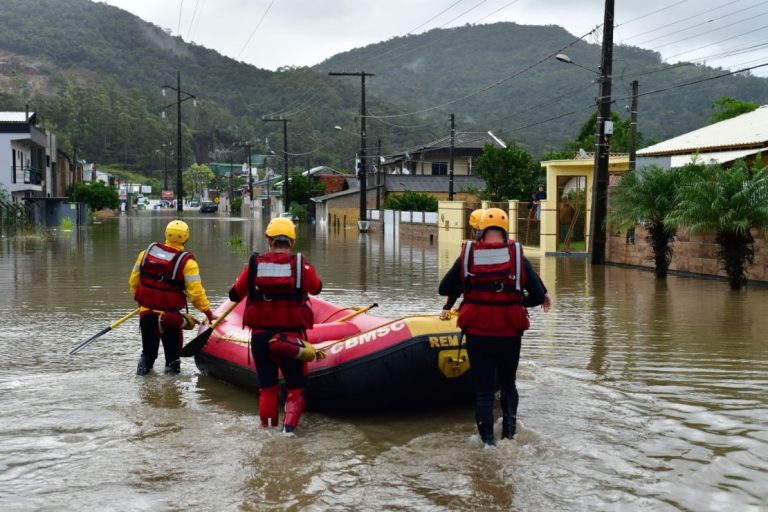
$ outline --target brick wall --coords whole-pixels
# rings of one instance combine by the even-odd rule
[[[674,251],[670,266],[670,271],[691,274],[726,277],[716,257],[718,246],[715,242],[715,234],[702,234],[692,235],[684,230],[680,230],[672,245]],[[608,234],[606,259],[610,262],[654,269],[653,254],[645,239],[648,232],[638,225],[635,235],[635,244],[626,244],[626,239],[624,235]],[[747,276],[749,280],[763,282],[768,284],[768,233],[761,231],[753,230],[752,234],[755,239],[755,263],[747,268]]]

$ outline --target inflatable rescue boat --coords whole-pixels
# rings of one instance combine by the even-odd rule
[[[307,334],[307,341],[325,352],[326,357],[307,363],[308,381],[305,391],[307,409],[352,412],[385,408],[422,407],[471,402],[472,388],[468,373],[469,365],[465,346],[461,344],[461,334],[454,318],[442,321],[438,316],[420,315],[392,319],[374,316],[368,312],[338,306],[316,297],[310,297],[315,325]],[[245,299],[216,326],[207,343],[195,357],[198,368],[204,373],[251,390],[258,390],[258,378],[250,351],[250,330],[242,325]],[[233,304],[226,303],[216,313],[220,314]]]

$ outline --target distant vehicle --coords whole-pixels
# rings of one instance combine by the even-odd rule
[[[193,208],[200,207],[200,204],[198,200],[191,200],[189,203],[189,207]]]
[[[287,218],[291,220],[294,224],[298,224],[299,218],[295,216],[290,212],[284,212],[280,214],[281,219],[282,218]]]
[[[139,195],[136,200],[136,204],[137,208],[141,209],[145,209],[148,207],[149,203],[149,199],[142,195]]]
[[[218,211],[218,204],[212,201],[204,201],[200,207],[199,211],[202,213],[213,213]]]

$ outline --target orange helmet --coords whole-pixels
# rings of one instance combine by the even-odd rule
[[[295,241],[296,237],[296,233],[294,224],[290,219],[282,217],[277,217],[270,221],[265,231],[265,235],[270,238],[281,236],[289,238],[291,241]]]
[[[482,213],[479,224],[479,229],[484,230],[492,227],[496,227],[502,229],[506,235],[509,229],[509,221],[508,216],[501,208],[489,208]]]
[[[184,222],[180,220],[172,220],[167,226],[165,232],[165,237],[167,241],[174,242],[183,245],[188,241],[190,234],[189,226]]]
[[[472,211],[469,218],[469,224],[472,229],[476,230],[478,229],[480,220],[484,211],[483,209],[477,209]]]

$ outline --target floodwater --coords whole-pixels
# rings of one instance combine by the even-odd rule
[[[257,396],[199,373],[190,359],[184,360],[180,376],[134,376],[141,343],[135,317],[72,357],[67,351],[136,307],[128,294],[127,278],[137,252],[160,235],[170,213],[144,212],[44,239],[33,237],[0,240],[0,281],[3,334],[0,349],[0,510],[569,510],[765,510],[768,497],[768,289],[756,286],[733,293],[724,282],[672,276],[660,283],[649,272],[612,267],[592,268],[582,259],[533,258],[555,302],[551,312],[532,311],[532,329],[526,334],[518,377],[521,396],[519,436],[492,449],[483,448],[475,434],[472,411],[464,405],[437,411],[378,414],[352,417],[305,413],[296,439],[258,428]],[[322,297],[340,304],[363,306],[377,301],[380,316],[438,312],[443,301],[436,295],[437,282],[456,254],[427,244],[398,243],[373,234],[359,238],[356,231],[309,237],[303,227],[299,247],[315,265],[325,284]],[[265,250],[260,226],[239,219],[186,214],[193,231],[190,245],[201,267],[204,284],[214,305],[224,302],[228,288],[247,258],[242,247]]]

